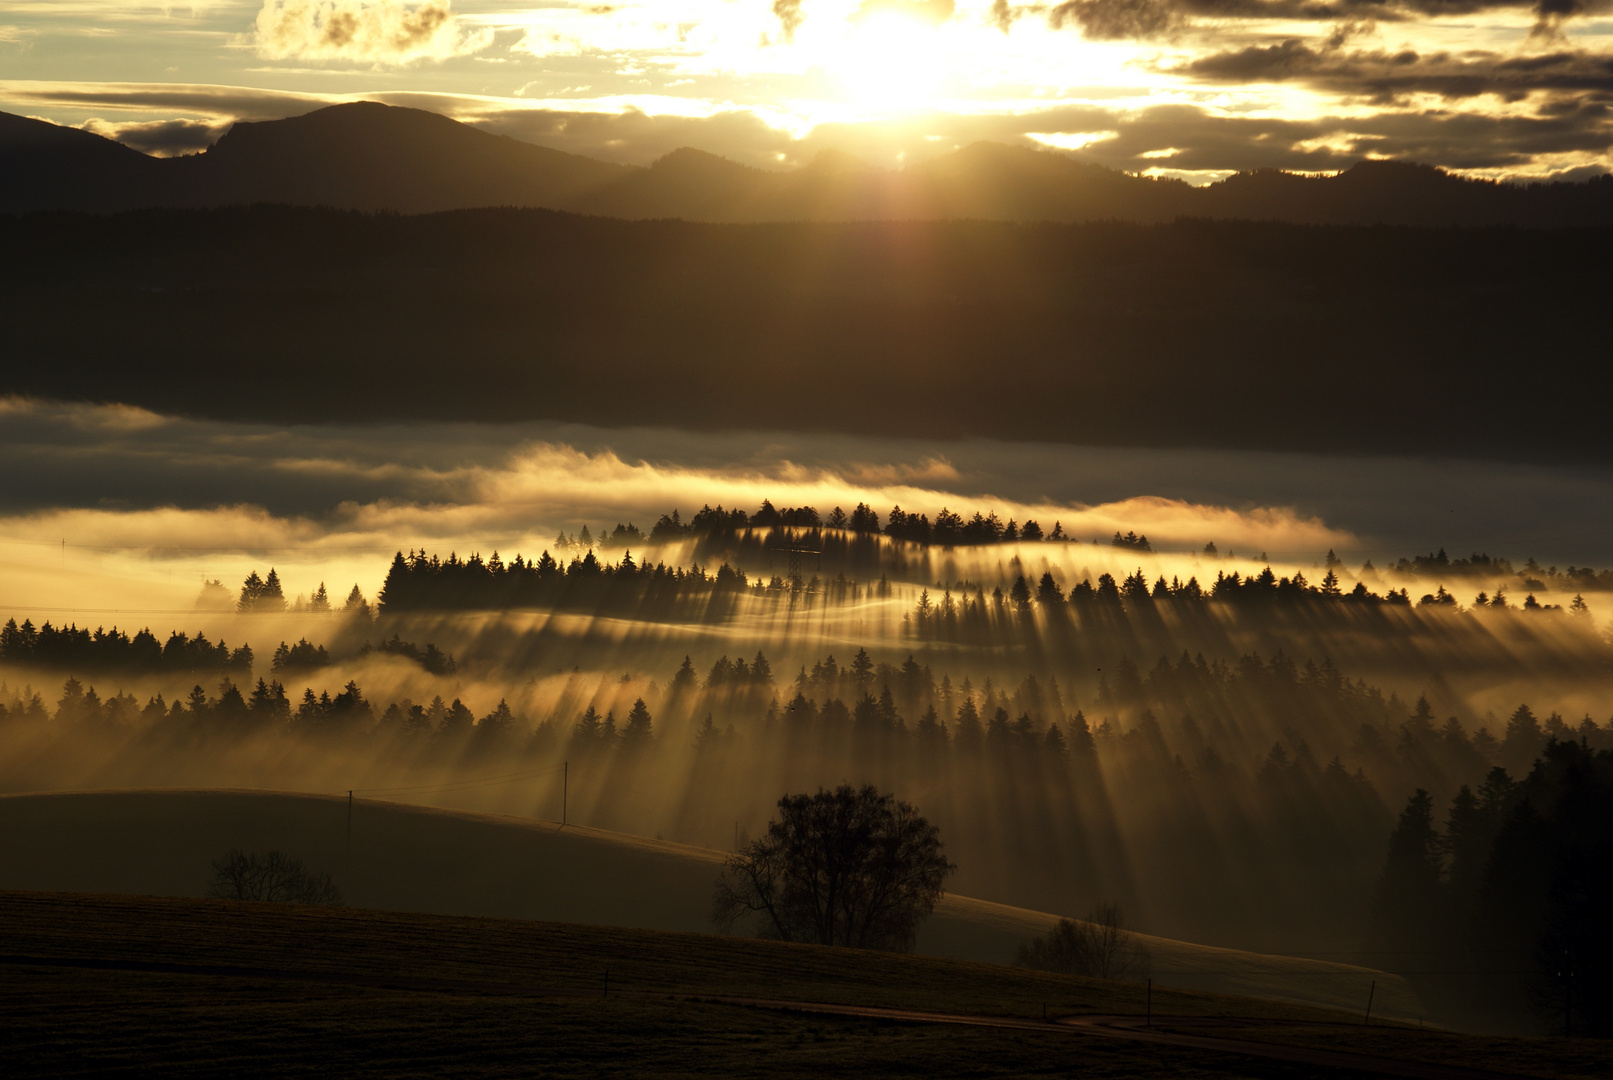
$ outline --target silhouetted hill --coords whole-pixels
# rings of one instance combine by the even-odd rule
[[[620,180],[635,170],[483,132],[433,113],[364,102],[334,106],[285,120],[236,124],[206,153],[172,163],[188,171],[185,202],[208,204],[274,202],[411,213],[484,206],[561,206]]]
[[[0,208],[13,209],[60,207],[104,212],[133,206],[166,204],[162,194],[165,174],[163,163],[106,138],[80,130],[0,112]]]
[[[1500,225],[1555,226],[1613,224],[1613,176],[1582,183],[1503,185],[1457,177],[1426,165],[1366,161],[1336,176],[1312,177],[1259,169],[1201,189],[1173,180],[1131,175],[1048,151],[982,142],[897,171],[872,168],[841,153],[826,154],[802,169],[780,172],[751,168],[695,149],[678,149],[645,169],[608,163],[491,134],[433,113],[360,101],[281,120],[237,124],[205,153],[175,159],[153,160],[96,135],[0,113],[0,212],[57,209],[105,211],[151,207],[199,207],[268,202],[415,213],[495,206],[549,208],[631,219],[668,218],[715,222],[977,219],[1070,222],[1101,220],[1161,222],[1183,217],[1235,218],[1326,224]]]
[[[890,222],[723,225],[585,217],[542,210],[492,209],[405,216],[263,206],[113,215],[32,214],[0,227],[0,323],[6,333],[0,392],[131,402],[163,411],[272,420],[554,420],[710,429],[833,430],[937,438],[981,436],[1107,445],[1198,446],[1610,461],[1613,446],[1592,419],[1535,415],[1533,401],[1596,402],[1613,390],[1605,353],[1609,231],[1312,226],[1196,220],[1159,225]],[[287,392],[262,393],[265,372]]]

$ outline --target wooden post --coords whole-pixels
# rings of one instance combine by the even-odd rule
[[[1564,956],[1565,1003],[1565,1038],[1572,1039],[1573,979],[1573,973],[1571,953],[1565,949]]]
[[[562,828],[567,822],[569,791],[569,762],[563,762],[563,797],[562,820]]]
[[[1363,1026],[1370,1025],[1370,1016],[1373,999],[1375,992],[1375,979],[1369,989],[1369,996]]]

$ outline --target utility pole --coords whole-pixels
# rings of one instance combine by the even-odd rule
[[[1151,1026],[1151,1021],[1152,1011],[1151,1007],[1152,989],[1152,981],[1150,977],[1147,981],[1147,996],[1146,1015],[1147,1013],[1146,1026]]]
[[[1564,950],[1564,960],[1563,975],[1565,983],[1565,1038],[1572,1038],[1573,980],[1572,958],[1569,950]]]
[[[346,850],[350,855],[351,839],[351,831],[353,808],[353,790],[349,788],[348,793],[346,846]]]
[[[563,762],[563,795],[562,818],[562,829],[567,822],[569,791],[569,762]]]
[[[1373,999],[1375,992],[1375,979],[1369,988],[1369,996],[1363,1026],[1368,1026],[1370,1023],[1370,1016]]]

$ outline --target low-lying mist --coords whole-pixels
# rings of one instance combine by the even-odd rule
[[[6,626],[6,789],[127,786],[236,786],[335,791],[557,818],[565,785],[572,821],[722,848],[761,829],[781,792],[851,781],[876,783],[916,802],[940,822],[959,866],[958,891],[1065,913],[1121,898],[1153,932],[1264,949],[1322,952],[1355,947],[1395,806],[1419,786],[1446,798],[1498,765],[1523,773],[1549,737],[1609,740],[1609,645],[1589,609],[1446,602],[1394,592],[1339,565],[1311,587],[1302,568],[1280,564],[1268,577],[1223,556],[1051,541],[944,548],[851,534],[771,529],[645,544],[638,552],[570,548],[572,574],[553,571],[566,590],[515,610],[488,610],[408,581],[449,572],[422,555],[395,563],[380,589],[316,611],[195,611],[167,616],[190,644],[162,631],[124,645],[104,631],[25,649],[22,625]],[[686,569],[720,562],[728,576]]]
[[[724,849],[759,834],[783,792],[868,781],[914,802],[941,827],[962,893],[1071,915],[1117,900],[1146,931],[1212,943],[1371,960],[1368,909],[1398,810],[1418,788],[1442,805],[1503,769],[1520,778],[1553,738],[1613,747],[1609,575],[1542,560],[1610,562],[1596,535],[1610,506],[1605,475],[1431,463],[800,437],[758,448],[744,437],[548,426],[273,429],[14,400],[0,406],[0,464],[21,480],[0,494],[0,791],[194,785],[324,791],[558,819]]]

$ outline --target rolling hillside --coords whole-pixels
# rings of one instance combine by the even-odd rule
[[[232,847],[285,850],[332,874],[354,907],[710,933],[709,903],[722,852],[545,821],[452,811],[359,799],[354,803],[349,833],[347,799],[333,796],[241,791],[159,790],[0,795],[0,888],[179,896],[203,896],[210,876],[209,861]],[[1376,982],[1376,1009],[1386,1015],[1419,1016],[1423,1009],[1403,979],[1361,968],[1144,937],[1153,957],[1155,982],[1165,985],[1355,1009],[1365,1002],[1369,984]],[[920,934],[919,953],[962,960],[1008,964],[1020,943],[1054,924],[1056,915],[948,895]]]

